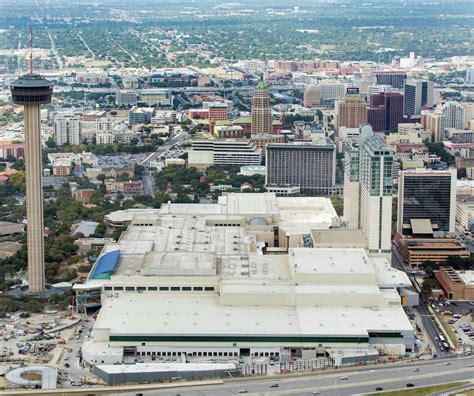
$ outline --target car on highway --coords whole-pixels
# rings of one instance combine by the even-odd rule
[[[383,389],[383,387],[376,387],[375,390],[378,391],[382,391]]]
[[[420,368],[416,367],[418,368],[414,368],[413,371],[414,372],[419,372],[420,370]]]
[[[275,388],[279,387],[279,384],[275,383],[273,384],[272,385],[271,383],[270,388]]]
[[[241,389],[237,392],[240,394],[248,393],[248,390],[246,389]]]
[[[319,390],[315,390],[315,392],[314,390],[312,394],[315,395],[320,395],[321,393]]]
[[[346,376],[342,376],[341,375],[340,380],[346,380],[349,378]]]
[[[406,387],[413,387],[416,386],[412,383],[408,383],[407,382]]]

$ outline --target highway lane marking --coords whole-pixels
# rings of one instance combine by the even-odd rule
[[[434,368],[439,368],[438,366],[446,367],[445,363],[449,360],[447,358],[436,362],[429,361],[429,363],[419,362],[410,362],[410,365],[403,366],[389,367],[384,366],[377,369],[373,369],[360,371],[345,371],[329,373],[325,374],[325,372],[321,370],[321,377],[319,377],[319,370],[315,370],[311,375],[304,375],[287,378],[278,378],[277,376],[270,378],[267,377],[254,381],[262,384],[278,382],[279,383],[287,383],[309,381],[321,378],[338,378],[342,375],[351,376],[365,375],[369,373],[382,373],[388,370],[391,372],[395,371],[408,370],[412,371],[415,367],[420,368],[421,371]],[[451,366],[451,370],[456,369],[457,364],[467,364],[473,358],[469,357],[467,358],[457,358],[453,360],[450,360]],[[233,383],[236,387],[245,387],[245,384],[254,383],[249,380],[250,381],[238,381],[232,382],[223,380],[225,383],[229,385]]]
[[[450,371],[426,374],[419,375],[408,378],[404,377],[392,378],[380,380],[372,381],[349,383],[333,385],[325,385],[319,386],[315,384],[314,386],[310,388],[289,390],[285,391],[271,393],[274,395],[281,395],[296,394],[302,392],[311,392],[317,390],[321,391],[325,390],[344,389],[362,386],[377,385],[403,381],[413,381],[430,378],[441,377],[451,374],[459,374],[472,372],[474,375],[474,370],[471,368],[464,368],[466,369],[454,370]],[[258,395],[262,393],[255,393],[252,395]],[[465,380],[472,380],[472,378],[468,378]]]

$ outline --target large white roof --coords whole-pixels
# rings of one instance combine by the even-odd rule
[[[145,363],[113,365],[97,365],[97,368],[109,374],[143,373],[166,372],[193,371],[230,370],[235,369],[235,365],[226,363],[170,363]]]
[[[345,248],[316,248],[312,249],[302,248],[289,249],[289,255],[294,273],[327,273],[334,274],[341,273],[364,274],[374,274],[374,270],[369,258],[364,249],[358,248],[349,249]]]
[[[413,331],[412,327],[401,306],[378,308],[348,307],[287,306],[271,307],[258,305],[258,301],[252,306],[227,306],[219,304],[218,296],[214,294],[197,296],[189,294],[160,294],[159,298],[150,294],[129,293],[107,298],[96,321],[95,329],[109,329],[111,335],[152,335],[156,334],[167,335],[280,335],[314,335],[367,336],[368,331]]]

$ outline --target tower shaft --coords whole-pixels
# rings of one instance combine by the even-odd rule
[[[40,104],[24,104],[25,140],[26,196],[27,222],[27,244],[29,292],[37,293],[45,291],[44,239],[43,200],[42,175],[42,148],[41,137]]]

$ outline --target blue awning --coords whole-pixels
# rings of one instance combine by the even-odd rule
[[[95,265],[90,278],[93,279],[110,279],[117,267],[120,255],[120,250],[116,250],[106,253],[99,258]]]

